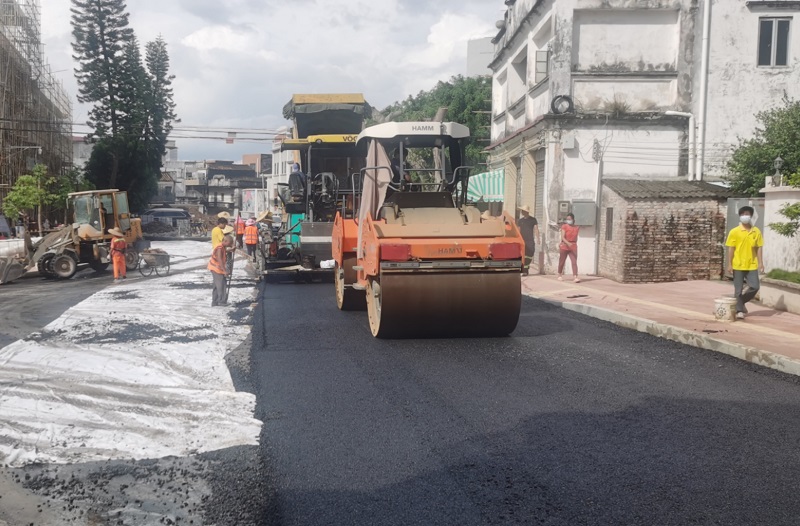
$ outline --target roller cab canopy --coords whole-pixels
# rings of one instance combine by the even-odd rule
[[[372,126],[362,131],[357,138],[358,143],[374,139],[385,144],[403,142],[406,147],[438,147],[452,140],[468,139],[470,135],[469,128],[461,124],[453,122],[390,122]]]
[[[285,106],[283,112],[284,117],[294,121],[295,139],[304,139],[314,135],[326,135],[331,134],[356,135],[361,132],[365,120],[371,116],[371,106],[367,103],[362,94],[295,94]]]

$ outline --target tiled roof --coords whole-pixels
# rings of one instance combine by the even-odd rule
[[[162,172],[159,182],[174,182],[173,178],[166,172]]]
[[[735,196],[728,188],[704,182],[696,181],[692,182],[683,180],[665,181],[638,180],[632,179],[604,179],[604,185],[624,199],[680,199],[703,198],[714,198],[721,199]]]

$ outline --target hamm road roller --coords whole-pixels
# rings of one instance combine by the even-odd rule
[[[368,143],[366,167],[361,170],[362,185],[357,217],[349,218],[336,214],[332,238],[337,305],[343,310],[366,308],[372,335],[382,338],[444,337],[491,337],[508,335],[516,328],[521,306],[521,274],[525,243],[509,214],[483,221],[479,210],[467,201],[470,168],[463,165],[470,130],[463,125],[447,122],[390,122],[366,128],[358,137],[357,144]]]

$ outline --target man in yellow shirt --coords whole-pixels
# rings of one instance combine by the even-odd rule
[[[727,263],[728,271],[733,273],[736,304],[737,319],[744,319],[747,312],[745,304],[754,299],[760,287],[759,278],[759,273],[764,271],[762,252],[763,238],[759,229],[752,225],[754,212],[752,207],[746,206],[738,210],[741,224],[730,231],[726,244],[728,248]],[[746,281],[747,290],[743,290]]]
[[[228,222],[226,218],[220,217],[217,221],[217,227],[213,228],[211,233],[212,249],[221,244],[224,237],[224,229],[228,226]]]

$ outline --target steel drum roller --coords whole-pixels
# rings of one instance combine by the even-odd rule
[[[459,272],[416,272],[381,273],[380,279],[369,281],[367,292],[368,314],[373,335],[384,338],[478,337],[508,336],[516,327],[521,309],[521,285],[519,272],[504,271],[488,272],[479,271]]]

